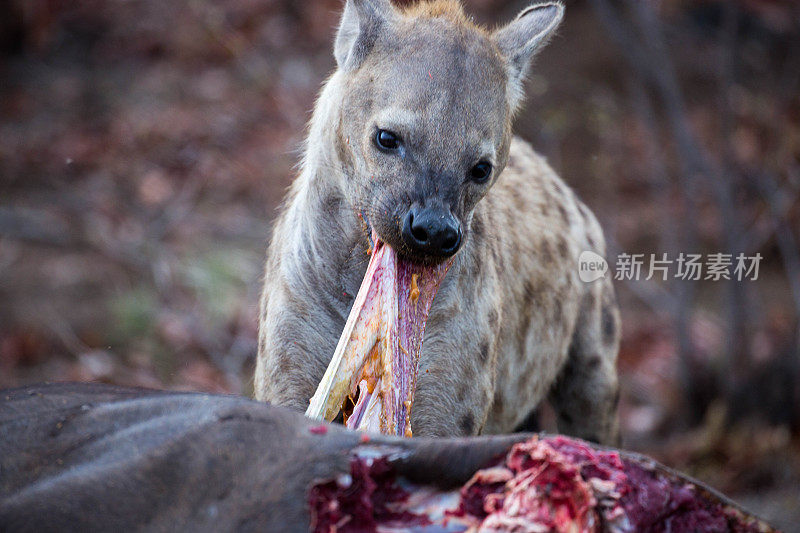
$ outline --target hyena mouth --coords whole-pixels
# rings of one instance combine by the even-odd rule
[[[306,411],[307,417],[332,421],[342,414],[345,425],[350,428],[395,435],[412,436],[410,417],[416,384],[419,358],[425,327],[432,302],[453,259],[437,266],[422,266],[400,258],[392,248],[378,238],[372,230],[372,257],[331,361]]]

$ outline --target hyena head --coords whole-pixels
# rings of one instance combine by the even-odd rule
[[[506,165],[511,137],[511,119],[522,98],[522,84],[531,59],[555,29],[563,16],[563,7],[554,1],[525,8],[512,23],[490,32],[472,23],[464,14],[458,0],[423,1],[404,9],[393,7],[389,0],[347,0],[334,46],[338,69],[331,81],[338,87],[337,108],[324,127],[335,130],[335,156],[342,171],[346,200],[364,217],[368,229],[374,229],[380,238],[409,260],[430,264],[437,263],[454,254],[467,239],[472,212]]]

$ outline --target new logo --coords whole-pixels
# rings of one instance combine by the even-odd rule
[[[578,269],[579,277],[583,282],[588,283],[605,277],[609,267],[607,261],[597,253],[588,250],[582,252],[578,259]]]

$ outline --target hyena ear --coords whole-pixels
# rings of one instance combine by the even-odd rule
[[[334,46],[334,55],[340,70],[353,70],[358,68],[368,54],[379,34],[387,28],[395,16],[395,11],[389,0],[347,0],[341,19]]]
[[[495,31],[493,36],[501,52],[505,57],[508,76],[508,100],[512,110],[517,110],[523,99],[523,83],[533,57],[546,43],[562,20],[564,13],[564,6],[558,2],[548,2],[530,6],[522,11],[513,22]]]

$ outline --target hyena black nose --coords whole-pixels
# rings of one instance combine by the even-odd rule
[[[421,208],[417,206],[412,206],[405,218],[402,232],[405,243],[415,252],[422,254],[448,257],[452,255],[459,249],[461,242],[461,230],[459,222],[449,211],[442,208]]]

